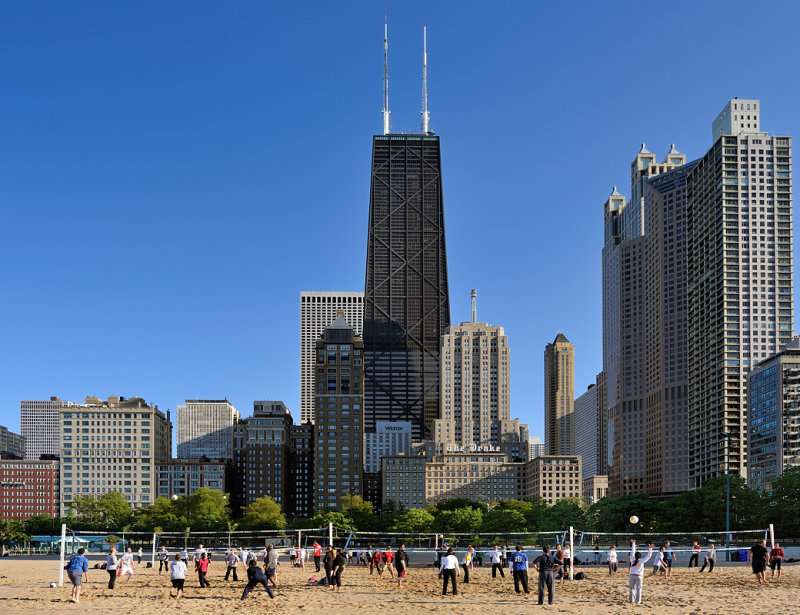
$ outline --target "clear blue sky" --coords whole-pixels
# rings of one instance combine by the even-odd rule
[[[363,290],[368,212],[371,135],[381,130],[383,6],[375,2],[192,2],[4,2],[0,8],[0,287],[0,424],[19,429],[19,400],[50,397],[81,401],[87,394],[141,396],[171,411],[186,398],[227,398],[248,415],[254,399],[281,399],[299,416],[299,293],[303,290]],[[662,158],[672,142],[692,160],[709,148],[712,120],[731,96],[761,98],[763,129],[783,134],[798,134],[799,5],[787,2],[672,2],[667,6],[636,3],[428,2],[387,2],[390,24],[390,104],[395,131],[419,130],[422,26],[428,25],[430,125],[442,138],[446,226],[453,323],[469,319],[470,288],[479,289],[478,319],[506,327],[512,354],[512,412],[542,436],[543,348],[561,330],[576,345],[576,394],[593,381],[601,366],[601,283],[602,205],[614,184],[629,195],[629,165],[642,141]]]

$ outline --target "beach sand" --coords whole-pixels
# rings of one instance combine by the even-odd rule
[[[674,569],[672,579],[645,577],[642,606],[627,604],[627,569],[622,569],[612,578],[602,568],[582,567],[588,580],[568,582],[556,589],[556,604],[551,606],[538,607],[535,586],[530,595],[516,595],[509,572],[504,579],[492,579],[490,567],[474,568],[470,584],[459,583],[459,596],[441,596],[441,583],[432,567],[412,567],[403,588],[398,590],[394,579],[369,575],[367,568],[351,565],[344,570],[344,589],[338,595],[326,588],[307,585],[308,577],[319,576],[310,565],[303,571],[282,562],[279,568],[279,587],[272,601],[260,587],[243,602],[239,600],[244,583],[224,582],[225,565],[219,561],[213,562],[208,574],[212,587],[200,590],[195,574],[188,575],[185,596],[177,607],[174,599],[166,600],[170,584],[166,574],[160,576],[152,569],[141,568],[128,582],[118,581],[114,591],[106,589],[108,576],[104,570],[91,570],[80,604],[70,603],[71,585],[65,575],[64,587],[51,589],[48,583],[58,580],[58,561],[2,558],[0,562],[0,613],[34,613],[60,611],[112,614],[117,613],[144,615],[190,610],[210,615],[246,615],[264,612],[313,614],[350,613],[374,614],[391,612],[414,613],[533,613],[542,611],[594,615],[645,611],[682,614],[735,614],[759,611],[777,614],[800,612],[800,566],[785,565],[782,579],[763,586],[757,585],[747,565],[719,566],[711,575],[682,567]]]

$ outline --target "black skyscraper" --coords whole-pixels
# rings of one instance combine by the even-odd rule
[[[440,338],[450,321],[439,137],[430,133],[416,135],[381,135],[373,137],[373,148],[363,334],[365,349],[365,428],[372,431],[377,420],[411,421],[413,438],[427,437],[433,420],[439,416]]]

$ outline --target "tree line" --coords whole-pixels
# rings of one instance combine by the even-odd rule
[[[0,521],[0,543],[20,542],[32,535],[59,534],[62,521],[72,530],[131,532],[190,531],[216,531],[302,529],[321,528],[330,523],[343,530],[407,533],[503,533],[557,531],[572,526],[577,529],[599,532],[646,532],[725,531],[726,478],[720,477],[708,481],[699,489],[661,500],[642,494],[602,499],[589,507],[580,499],[568,498],[551,505],[545,503],[514,500],[488,504],[462,499],[453,499],[422,509],[404,509],[388,501],[380,511],[358,496],[345,496],[340,509],[326,509],[311,517],[287,519],[277,502],[268,497],[259,498],[245,507],[236,519],[232,514],[227,495],[207,488],[201,488],[187,498],[158,497],[152,506],[133,510],[120,492],[110,492],[99,497],[78,497],[72,502],[68,517],[56,520],[48,515],[37,515],[25,521]],[[774,481],[772,494],[766,496],[749,488],[739,475],[730,476],[730,530],[763,529],[773,522],[777,535],[783,539],[800,537],[800,466],[786,471]],[[632,515],[640,519],[635,527],[629,522]]]

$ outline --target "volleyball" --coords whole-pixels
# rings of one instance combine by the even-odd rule
[[[634,515],[635,516],[631,516],[629,520],[631,524],[636,524],[639,522],[639,518],[638,517]]]
[[[50,588],[54,588],[58,585],[54,582],[51,582],[50,584]]]

